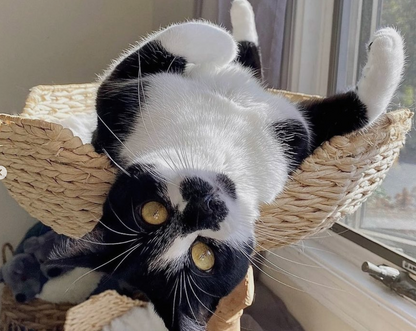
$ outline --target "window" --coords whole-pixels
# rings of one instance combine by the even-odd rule
[[[285,291],[285,286],[276,285],[276,280],[283,283],[287,278],[299,289],[309,294],[355,330],[414,330],[416,326],[416,306],[414,301],[404,299],[361,270],[364,260],[378,265],[385,264],[391,266],[396,265],[416,273],[416,187],[416,132],[414,128],[397,163],[389,173],[384,183],[367,202],[353,215],[334,225],[331,231],[321,233],[306,239],[299,244],[281,248],[268,253],[265,257],[273,264],[264,270],[270,275],[262,274],[262,280],[272,288],[278,288],[277,293],[287,293],[286,301],[292,301],[294,289]],[[375,30],[383,26],[394,26],[401,30],[407,45],[407,65],[404,81],[392,105],[392,109],[403,107],[414,109],[416,82],[416,8],[414,0],[318,0],[314,1],[298,0],[291,2],[288,23],[285,27],[284,57],[282,67],[288,69],[282,72],[282,88],[310,94],[332,94],[355,85],[366,60],[366,44]],[[294,310],[300,311],[296,318],[304,317],[308,322],[309,308],[299,299]],[[323,33],[329,25],[331,32],[329,36]],[[322,72],[326,73],[327,81],[323,79]],[[271,267],[277,266],[279,270],[274,272]],[[342,237],[332,234],[339,233]]]
[[[337,72],[335,85],[338,90],[350,85],[355,84],[365,60],[365,41],[378,27],[389,26],[397,27],[402,33],[406,42],[407,56],[407,65],[403,82],[392,104],[392,108],[409,107],[414,108],[416,85],[416,22],[414,18],[416,14],[416,7],[413,0],[385,0],[383,1],[356,1],[352,4],[346,1],[343,4],[341,15],[340,42],[340,47],[346,48],[339,51]],[[405,255],[411,260],[416,261],[416,131],[414,127],[410,134],[397,162],[389,172],[383,183],[362,207],[355,214],[344,219],[342,223],[354,230],[390,248],[395,252]],[[343,232],[339,227],[335,227],[339,231]],[[358,45],[355,41],[359,41]]]

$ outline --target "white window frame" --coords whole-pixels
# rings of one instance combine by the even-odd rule
[[[400,296],[361,270],[362,263],[368,261],[378,265],[385,264],[400,269],[397,265],[341,236],[331,232],[331,236],[319,234],[306,241],[308,248],[304,249],[300,246],[285,247],[274,251],[279,256],[266,252],[266,258],[295,284],[310,295],[355,330],[377,331],[398,330],[408,331],[416,329],[416,303]],[[361,11],[364,0],[344,0],[337,3],[333,0],[297,0],[292,7],[291,18],[286,27],[285,55],[281,66],[288,69],[283,71],[282,88],[297,92],[322,95],[342,90],[353,84],[358,73],[357,66],[360,56],[357,45],[360,35],[360,26],[351,27],[361,21]],[[269,268],[263,267],[262,280],[270,286],[276,284],[274,279],[268,279],[277,275]],[[338,75],[333,76],[334,56],[337,60],[344,57],[343,67],[336,68]],[[337,23],[339,28],[336,40],[339,44],[335,45],[332,33]],[[378,0],[374,0],[372,10],[372,17],[377,15],[377,4]],[[337,13],[345,16],[343,22],[333,14]],[[324,284],[337,290],[317,285],[310,282]],[[349,24],[348,34],[342,24]],[[312,268],[304,265],[316,265],[320,268]],[[334,54],[334,48],[339,45],[338,51]],[[375,24],[372,23],[371,30],[375,30]],[[309,66],[313,58],[314,66]],[[331,81],[335,76],[335,81]]]
[[[297,0],[294,6],[293,23],[290,43],[286,44],[285,47],[289,47],[288,55],[284,59],[283,67],[287,66],[289,69],[287,72],[288,77],[282,80],[288,82],[282,87],[291,91],[323,96],[327,94],[332,32],[334,3],[334,0],[316,0],[312,1],[302,0]]]

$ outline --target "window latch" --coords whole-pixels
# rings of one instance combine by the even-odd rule
[[[385,265],[376,265],[372,263],[368,262],[364,262],[362,266],[362,270],[381,282],[395,292],[400,295],[416,301],[416,280],[411,277],[407,272],[399,270],[389,266]]]

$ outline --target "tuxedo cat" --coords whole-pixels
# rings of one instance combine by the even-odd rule
[[[101,220],[90,234],[79,240],[67,240],[53,255],[51,264],[69,264],[98,269],[124,281],[147,296],[168,330],[204,330],[207,321],[215,310],[220,298],[230,293],[246,274],[255,243],[254,228],[261,204],[270,203],[281,193],[289,176],[315,148],[335,135],[342,135],[371,124],[388,106],[400,82],[404,63],[403,41],[394,29],[388,28],[377,31],[368,46],[368,60],[357,86],[350,91],[324,99],[296,104],[266,90],[261,81],[262,71],[253,11],[247,0],[234,0],[231,11],[233,35],[212,23],[197,21],[174,25],[153,34],[118,58],[101,78],[96,99],[98,122],[92,142],[97,151],[107,154],[120,171],[106,199]]]

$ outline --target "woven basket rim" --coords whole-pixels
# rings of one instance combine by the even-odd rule
[[[348,204],[347,200],[351,198],[350,188],[345,183],[341,184],[345,189],[337,184],[337,179],[330,179],[329,183],[335,189],[335,193],[327,192],[329,199],[335,200],[334,205],[324,206],[315,213],[310,207],[300,224],[296,219],[298,211],[292,212],[287,217],[281,213],[286,213],[285,204],[292,202],[286,197],[287,193],[292,194],[292,200],[300,196],[313,193],[318,200],[321,192],[311,192],[310,188],[317,184],[311,178],[307,178],[311,173],[315,176],[316,169],[329,172],[330,177],[339,174],[346,180],[345,176],[357,177],[367,168],[366,162],[376,162],[378,152],[377,148],[383,148],[385,143],[394,145],[386,147],[395,149],[394,156],[388,150],[383,152],[386,157],[392,158],[398,153],[397,149],[404,139],[404,134],[410,127],[410,120],[413,114],[410,110],[404,108],[384,114],[370,127],[342,136],[336,136],[326,142],[316,149],[312,155],[305,160],[286,185],[284,191],[273,204],[262,206],[262,211],[266,210],[268,214],[259,220],[260,226],[265,219],[269,224],[273,222],[274,226],[278,227],[288,235],[292,237],[297,231],[296,242],[308,234],[328,226],[337,218],[346,213],[346,208],[343,204]],[[31,118],[27,116],[33,113],[39,103],[43,109],[51,107],[52,113],[60,110],[62,103],[58,104],[55,110],[54,102],[62,97],[63,103],[67,102],[73,95],[84,100],[89,97],[88,107],[92,108],[94,91],[98,84],[87,84],[57,85],[52,86],[40,85],[33,88],[27,102],[23,116],[0,114],[0,145],[7,142],[8,132],[16,131],[18,137],[21,132],[27,136],[23,139],[34,139],[44,131],[65,135],[65,140],[62,144],[61,149],[69,152],[65,154],[65,160],[64,164],[61,158],[50,154],[51,169],[57,173],[66,170],[61,168],[60,163],[70,167],[72,163],[80,175],[85,171],[92,173],[97,170],[101,170],[94,167],[105,165],[110,173],[98,175],[95,180],[105,178],[105,185],[110,185],[114,179],[114,175],[117,169],[111,165],[106,155],[96,153],[91,144],[83,144],[79,138],[74,136],[70,129],[63,128],[60,124],[57,124],[37,118]],[[31,192],[32,200],[26,199],[27,203],[20,201],[24,208],[32,208],[32,210],[45,208],[44,204],[50,202],[42,200],[41,204],[35,205],[33,199],[37,199],[36,191],[42,193],[42,185],[33,187],[29,178],[35,174],[31,173],[21,173],[25,176],[24,181]],[[299,100],[309,100],[313,98],[323,98],[319,96],[311,96],[306,94],[277,90],[271,92],[281,94],[290,98],[292,97]],[[347,146],[355,144],[366,153],[365,157],[369,159],[360,166],[363,170],[355,171],[353,162],[360,161],[362,150],[357,151]],[[12,184],[10,193],[19,201],[21,194],[26,194],[17,186],[20,179],[16,178],[16,184],[4,180],[6,186]],[[91,230],[97,220],[85,222],[85,232],[80,232],[73,228],[68,235],[78,237]],[[42,150],[42,158],[37,164],[33,171],[40,173],[41,168],[48,157],[48,150]],[[80,201],[86,206],[79,212],[83,215],[77,218],[86,217],[85,212],[93,202],[98,200],[85,197],[87,202]],[[60,196],[52,196],[54,205],[49,206],[49,212],[53,213],[58,207]],[[77,175],[73,175],[74,179],[70,178],[70,185],[78,187],[83,183],[77,179]],[[68,230],[63,223],[54,229],[60,233],[68,234]],[[69,191],[70,197],[65,203],[77,203],[74,191]],[[85,156],[90,161],[94,160],[90,168],[85,165],[82,157],[78,159],[78,155]],[[77,106],[77,112],[82,111],[83,100]],[[95,207],[95,211],[90,214],[99,217],[99,210]],[[372,141],[374,134],[379,136],[383,136],[377,141]],[[20,147],[17,143],[13,147],[18,154]],[[71,176],[64,171],[65,182]],[[32,158],[27,157],[23,162],[32,162]],[[85,188],[82,194],[88,193],[91,188]],[[1,133],[6,129],[5,134],[6,138],[2,138]],[[2,156],[0,148],[0,162],[2,157],[7,158],[6,154]],[[53,184],[54,177],[47,178]],[[280,212],[275,212],[272,208],[279,208]],[[45,222],[53,227],[56,223]],[[36,145],[35,148],[43,148],[43,145]],[[50,218],[52,222],[52,214],[44,216]],[[303,208],[302,201],[297,208]],[[289,186],[293,183],[296,178],[296,185]],[[281,200],[279,205],[275,204],[277,200]],[[49,139],[47,133],[45,137],[41,139]],[[301,223],[306,227],[301,229]],[[49,116],[48,109],[45,116]],[[33,208],[26,204],[31,203]],[[72,205],[67,208],[76,208]],[[382,175],[387,171],[382,170]],[[74,161],[73,157],[80,161]],[[281,221],[281,215],[285,216]],[[370,153],[366,150],[371,148]],[[37,217],[42,221],[45,219]],[[373,134],[368,137],[368,133]],[[24,167],[24,164],[18,166]],[[324,165],[320,164],[325,161]],[[54,135],[54,139],[58,140]]]

